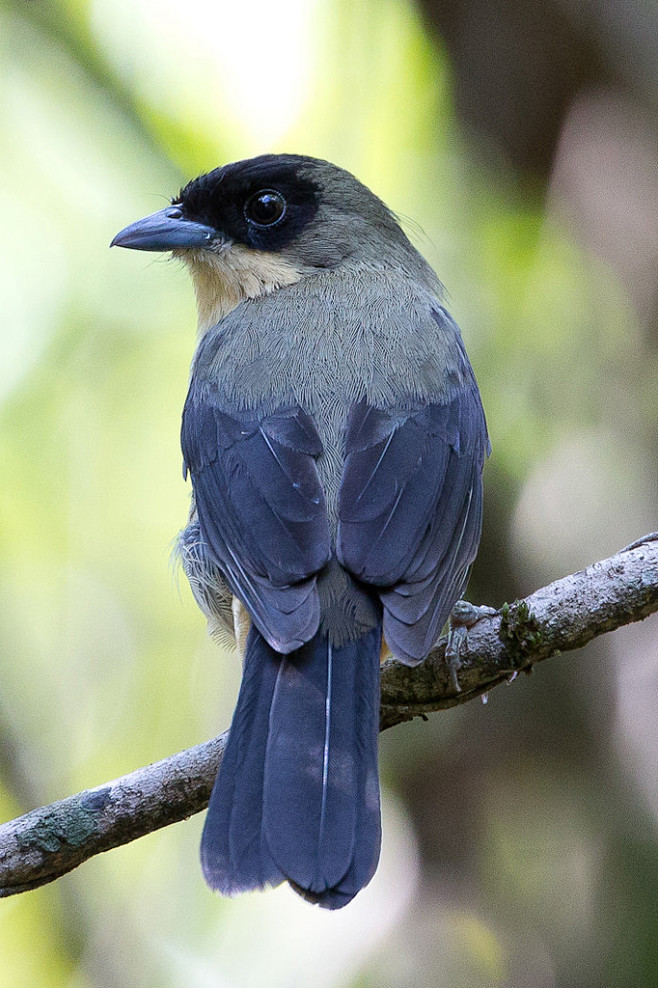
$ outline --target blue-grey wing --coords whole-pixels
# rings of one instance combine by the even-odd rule
[[[324,497],[315,462],[323,447],[312,419],[299,408],[288,408],[260,418],[256,413],[226,413],[192,383],[184,409],[181,438],[185,465],[191,476],[202,539],[225,576],[234,594],[244,603],[258,629],[275,650],[286,653],[300,647],[316,633],[319,621],[319,605],[315,574],[326,564],[332,551]]]
[[[432,648],[455,601],[462,592],[479,544],[482,516],[482,468],[489,449],[486,424],[475,379],[463,353],[465,371],[461,385],[453,389],[445,401],[410,410],[381,410],[362,402],[354,406],[349,417],[345,439],[346,460],[339,496],[339,522],[336,551],[340,562],[360,580],[377,588],[384,608],[384,638],[395,655],[410,664],[422,660]]]

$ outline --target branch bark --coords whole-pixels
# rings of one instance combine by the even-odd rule
[[[651,534],[609,558],[551,584],[479,621],[469,632],[461,649],[460,690],[456,692],[444,660],[445,639],[441,640],[425,662],[412,669],[390,659],[382,667],[381,729],[471,700],[551,656],[581,647],[595,637],[658,612],[658,533]],[[194,814],[206,807],[226,743],[227,731],[218,738],[135,771],[113,781],[40,808],[0,826],[0,898],[29,890],[57,879],[91,857]]]

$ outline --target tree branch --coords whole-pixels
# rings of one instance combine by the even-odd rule
[[[539,590],[524,600],[503,607],[497,615],[482,619],[469,631],[461,650],[460,691],[454,689],[444,660],[445,639],[441,640],[425,662],[412,669],[390,659],[382,668],[381,729],[471,700],[555,654],[582,647],[593,638],[658,611],[658,533],[652,533],[613,556]],[[226,732],[218,738],[135,771],[106,784],[33,811],[0,827],[0,898],[44,885],[78,866],[88,858],[194,814],[206,807],[226,742]]]

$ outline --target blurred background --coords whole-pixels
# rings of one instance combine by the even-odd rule
[[[468,596],[496,606],[607,555],[657,526],[658,388],[658,6],[638,0],[536,0],[272,0],[0,0],[0,740],[0,818],[11,817],[202,741],[228,727],[238,684],[238,660],[209,641],[186,584],[169,563],[171,541],[186,518],[189,491],[180,474],[179,423],[194,342],[195,308],[183,268],[155,256],[107,249],[116,230],[163,205],[186,180],[221,163],[272,150],[324,156],[353,171],[399,214],[409,235],[440,273],[480,382],[495,450],[486,470],[485,530]],[[370,887],[338,915],[312,909],[287,890],[220,901],[204,886],[197,861],[201,816],[96,858],[49,887],[0,902],[0,984],[5,988],[230,988],[314,986],[321,988],[585,988],[658,984],[658,621],[650,620],[545,665],[488,699],[388,731],[380,742],[385,832],[382,865]]]

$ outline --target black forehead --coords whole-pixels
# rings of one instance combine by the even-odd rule
[[[318,181],[314,181],[309,159],[288,155],[265,155],[251,160],[236,162],[216,169],[189,182],[174,201],[181,204],[186,214],[195,219],[225,232],[238,241],[259,247],[277,249],[290,242],[315,215],[318,209],[320,188]],[[256,229],[244,219],[244,205],[251,195],[265,189],[279,191],[285,198],[288,206],[284,223],[265,231]]]

